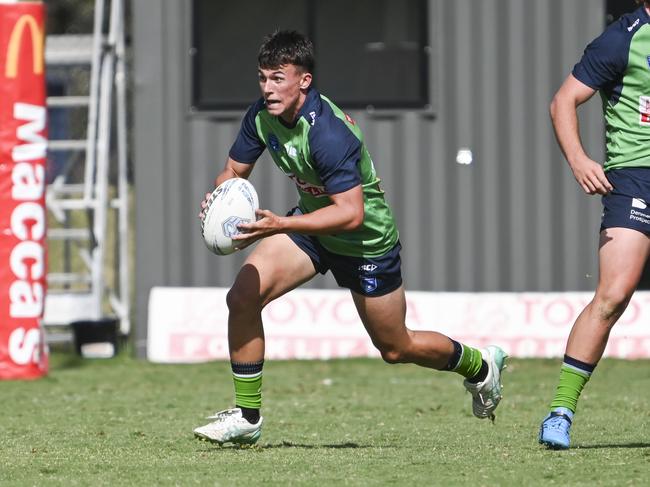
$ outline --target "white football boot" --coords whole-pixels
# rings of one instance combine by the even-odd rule
[[[496,346],[489,346],[485,349],[481,349],[482,358],[488,363],[488,373],[484,381],[474,384],[464,380],[464,387],[472,394],[472,407],[474,416],[481,418],[489,418],[494,421],[494,411],[498,405],[502,397],[501,372],[505,367],[505,362],[507,355],[502,349]]]
[[[239,444],[255,444],[261,435],[261,427],[264,419],[261,416],[256,424],[249,423],[243,416],[240,408],[232,408],[215,413],[207,418],[215,421],[199,427],[193,430],[196,437],[220,444],[228,442]]]

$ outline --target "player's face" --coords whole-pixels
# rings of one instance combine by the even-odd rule
[[[306,90],[311,83],[311,74],[303,72],[294,65],[288,64],[276,68],[268,69],[259,68],[258,73],[258,78],[261,91],[266,103],[267,110],[272,115],[279,116],[289,123],[293,122],[304,101]]]

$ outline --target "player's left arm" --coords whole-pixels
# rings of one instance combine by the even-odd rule
[[[329,197],[332,204],[310,213],[292,216],[279,216],[270,211],[261,209],[257,211],[258,219],[255,223],[239,225],[244,233],[234,237],[233,240],[255,240],[279,233],[299,233],[313,235],[326,235],[353,231],[361,225],[364,219],[364,201],[362,188],[360,184],[350,189],[330,196]]]

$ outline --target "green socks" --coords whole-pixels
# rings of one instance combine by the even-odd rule
[[[262,370],[264,360],[253,363],[239,363],[231,362],[235,391],[235,403],[237,407],[260,410],[261,406]]]
[[[473,378],[477,376],[481,370],[484,363],[481,353],[479,350],[460,343],[452,339],[451,340],[454,346],[454,353],[445,369],[446,370],[457,372],[465,378]]]
[[[568,409],[575,413],[577,406],[578,399],[584,387],[588,381],[596,365],[591,365],[577,360],[565,354],[560,374],[559,382],[556,390],[556,394],[551,404],[551,411],[559,407],[563,407]]]

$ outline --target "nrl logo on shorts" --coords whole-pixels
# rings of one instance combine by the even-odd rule
[[[366,293],[370,293],[376,290],[378,286],[378,283],[377,278],[372,277],[360,277],[360,283],[362,287]]]

